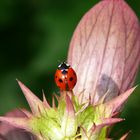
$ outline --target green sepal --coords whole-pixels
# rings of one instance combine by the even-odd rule
[[[53,139],[62,140],[63,140],[64,137],[62,133],[61,134],[61,129],[60,125],[56,122],[57,121],[51,118],[45,117],[34,117],[36,118],[32,118],[30,122],[30,127],[31,127],[33,132],[36,134],[43,136],[43,138],[55,140]]]
[[[88,106],[85,110],[78,115],[78,121],[79,125],[80,125],[88,131],[92,126],[94,121],[94,110],[93,106]]]

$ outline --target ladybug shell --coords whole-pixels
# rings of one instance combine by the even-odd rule
[[[57,69],[55,75],[55,79],[56,85],[61,89],[59,90],[65,91],[69,91],[73,89],[76,84],[77,80],[77,77],[75,72],[71,67],[67,69],[66,68],[65,74],[63,70]]]

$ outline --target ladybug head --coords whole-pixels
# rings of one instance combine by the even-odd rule
[[[69,68],[70,66],[68,63],[64,62],[62,62],[58,67],[58,69],[63,70],[65,70]]]

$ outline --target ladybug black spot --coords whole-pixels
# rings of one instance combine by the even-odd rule
[[[61,83],[63,82],[62,79],[57,80]]]
[[[54,77],[57,78],[57,76]]]
[[[72,81],[73,81],[73,77],[70,77],[69,80]]]

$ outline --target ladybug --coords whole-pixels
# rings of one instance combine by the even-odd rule
[[[67,63],[66,62],[62,62],[58,67],[55,74],[55,79],[56,85],[61,89],[59,90],[65,91],[69,91],[73,89],[76,84],[77,80],[77,77],[75,72],[71,66]]]

